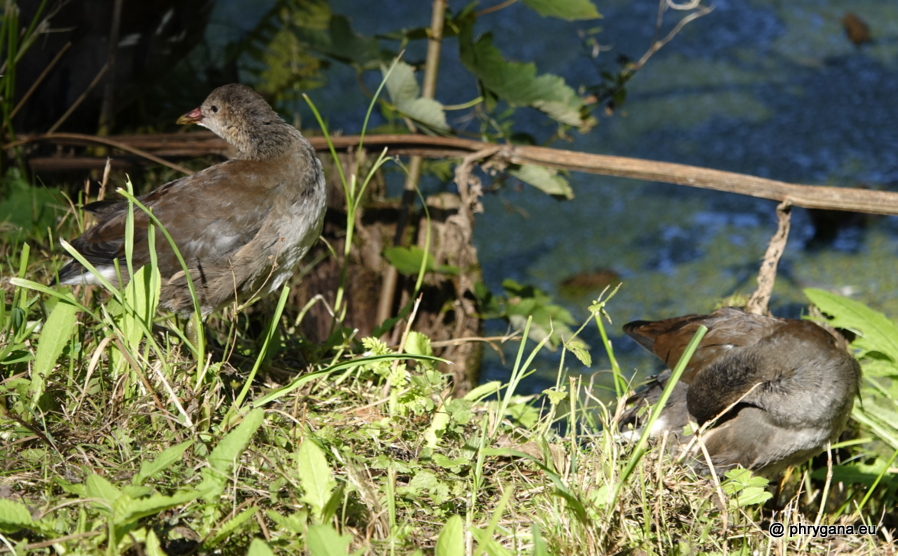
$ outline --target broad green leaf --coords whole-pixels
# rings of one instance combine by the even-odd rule
[[[530,339],[538,342],[547,337],[549,338],[548,347],[553,350],[566,338],[573,337],[573,332],[569,326],[575,323],[573,316],[564,308],[559,305],[552,303],[552,298],[542,290],[528,285],[522,285],[511,279],[507,279],[502,282],[507,294],[503,315],[516,330],[524,330],[527,324],[528,318],[532,318],[529,333]]]
[[[450,130],[442,104],[435,100],[426,98],[418,98],[406,104],[397,105],[397,109],[406,116],[417,122],[425,124],[419,128],[426,133],[433,135],[432,130],[447,132]]]
[[[201,492],[195,491],[182,491],[171,496],[157,495],[135,500],[126,495],[122,495],[116,502],[116,508],[115,523],[120,524],[134,522],[145,517],[158,514],[170,509],[187,503],[199,497]],[[121,499],[129,499],[126,504],[118,504]]]
[[[564,343],[564,347],[573,353],[584,366],[589,367],[591,366],[591,355],[589,351],[589,346],[583,341],[577,339],[573,339]]]
[[[63,350],[74,333],[77,311],[75,306],[60,300],[51,312],[41,332],[33,366],[30,392],[32,407],[35,407],[44,391],[46,379],[50,374]]]
[[[148,556],[167,556],[166,552],[162,548],[161,543],[154,531],[150,529],[147,534],[143,549],[145,554]]]
[[[414,74],[414,68],[408,64],[402,61],[397,61],[388,77],[388,68],[385,64],[381,66],[382,74],[386,77],[386,81],[385,85],[392,102],[398,106],[404,104],[409,103],[420,97],[420,88]]]
[[[161,289],[161,278],[158,268],[147,265],[136,271],[124,290],[124,298],[127,309],[122,316],[121,327],[126,338],[132,348],[137,348],[144,336],[144,330],[151,329],[153,320],[159,301]],[[144,325],[139,325],[138,321]]]
[[[762,477],[756,476],[746,469],[733,469],[726,473],[727,480],[722,486],[725,493],[729,496],[736,496],[736,501],[737,506],[741,507],[758,504],[765,502],[772,497],[771,493],[767,492],[768,480]]]
[[[336,15],[331,17],[327,32],[305,28],[295,28],[294,31],[299,39],[307,44],[310,48],[344,63],[363,69],[375,69],[383,62],[388,62],[394,56],[381,50],[377,39],[370,37],[364,37],[353,32],[346,16]]]
[[[247,552],[247,556],[274,556],[274,553],[271,549],[265,542],[258,538],[254,538],[251,543]]]
[[[187,441],[180,444],[168,448],[162,452],[152,461],[142,461],[139,473],[132,478],[132,484],[139,485],[143,483],[146,479],[154,477],[159,473],[165,470],[174,463],[181,460],[183,454],[193,443],[193,441]]]
[[[98,498],[105,501],[111,505],[121,496],[121,491],[105,478],[96,474],[91,474],[85,479],[86,495],[90,498]]]
[[[588,127],[594,122],[583,116],[584,103],[572,88],[567,85],[561,77],[549,74],[537,76],[536,66],[532,63],[510,62],[505,61],[500,51],[494,47],[492,34],[486,33],[473,43],[473,21],[464,23],[459,36],[461,62],[466,68],[473,73],[487,90],[514,106],[530,106],[543,112],[559,122],[580,127]]]
[[[425,270],[429,272],[436,272],[444,274],[456,275],[459,274],[459,268],[449,265],[444,265],[437,267],[433,255],[428,251],[425,258],[425,251],[419,247],[414,245],[409,247],[392,247],[385,250],[384,255],[387,259],[400,273],[408,275],[417,275],[421,267],[422,261],[426,263]]]
[[[898,326],[883,314],[870,308],[859,302],[819,289],[810,288],[804,290],[805,295],[823,312],[833,317],[829,322],[832,326],[851,330],[859,334],[866,340],[865,349],[871,349],[882,353],[890,358],[894,362],[898,362]]]
[[[560,403],[569,397],[566,389],[557,390],[554,388],[550,388],[543,391],[542,393],[548,397],[551,405],[556,405]]]
[[[523,0],[523,3],[545,17],[553,17],[568,20],[568,21],[593,19],[601,17],[594,4],[589,0]]]
[[[311,556],[347,556],[349,546],[353,538],[351,535],[341,535],[329,525],[313,525],[309,527],[307,535],[307,545]]]
[[[540,166],[530,165],[523,165],[516,168],[510,168],[508,171],[511,175],[531,185],[552,196],[568,199],[572,199],[574,194],[567,180],[555,170]]]
[[[336,514],[339,509],[341,504],[344,500],[344,484],[341,483],[331,494],[327,502],[324,506],[321,513],[321,522],[329,522]]]
[[[898,423],[898,412],[891,408],[878,406],[875,399],[867,399],[865,404],[855,404],[852,413],[852,418],[857,421],[866,426],[877,436],[879,440],[888,444],[894,449],[898,450],[898,430],[895,423]]]
[[[153,488],[146,486],[139,486],[131,484],[132,485],[125,485],[121,488],[121,492],[135,499],[149,496],[155,492]]]
[[[304,511],[300,511],[288,516],[284,516],[272,510],[266,510],[266,516],[279,526],[282,531],[288,531],[298,535],[304,532],[308,522],[308,514]]]
[[[391,72],[385,65],[381,66],[382,73],[386,78],[386,87],[394,105],[404,115],[425,125],[424,131],[427,132],[431,130],[448,131],[449,127],[441,104],[433,99],[420,98],[420,88],[416,79],[412,66],[401,61],[397,61]]]
[[[432,356],[433,352],[430,339],[424,334],[414,331],[410,331],[406,340],[404,348],[405,352],[418,355]]]
[[[492,381],[476,387],[466,394],[463,399],[471,401],[479,401],[499,391],[502,387],[502,383],[499,381]]]
[[[24,504],[5,498],[0,498],[0,532],[8,534],[14,533],[24,527],[29,527],[33,525],[34,521],[29,510]]]
[[[445,524],[437,540],[435,551],[435,556],[464,556],[465,552],[464,537],[464,523],[462,519],[459,515],[453,515]]]
[[[244,511],[225,522],[212,538],[205,543],[205,546],[209,548],[214,547],[225,540],[233,533],[246,523],[249,519],[255,515],[259,508],[254,506]]]
[[[203,499],[211,502],[216,500],[224,489],[226,483],[229,479],[230,473],[237,458],[245,449],[252,437],[263,421],[264,413],[262,409],[254,409],[248,413],[237,427],[221,440],[209,455],[207,459],[209,467],[202,470],[203,482],[196,488],[203,493]]]
[[[300,447],[297,454],[297,463],[300,485],[306,494],[301,499],[310,505],[315,516],[320,520],[324,508],[337,484],[333,477],[332,471],[322,450],[314,441],[306,438]]]
[[[207,459],[212,468],[225,474],[229,474],[236,459],[243,451],[263,421],[264,413],[262,409],[254,409],[248,413],[237,427],[222,439],[209,455]]]
[[[424,434],[425,442],[425,446],[431,450],[436,447],[440,437],[450,422],[450,418],[449,414],[444,408],[440,408],[435,412],[431,423]]]

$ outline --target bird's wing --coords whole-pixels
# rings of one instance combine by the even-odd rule
[[[669,368],[673,368],[679,361],[700,325],[706,326],[708,330],[695,352],[681,379],[690,384],[700,370],[711,366],[730,354],[733,349],[753,345],[770,333],[782,320],[753,315],[731,307],[723,307],[708,315],[690,315],[657,321],[635,321],[624,326],[624,331],[641,345],[661,359]]]
[[[177,238],[178,248],[186,262],[199,258],[224,258],[253,239],[268,213],[269,203],[265,199],[283,182],[283,176],[261,161],[230,161],[212,167],[193,175],[170,182],[138,199],[155,215],[173,238]],[[99,216],[98,223],[72,242],[73,247],[96,267],[112,265],[115,258],[124,263],[124,239],[128,206],[126,201],[93,207]],[[140,209],[135,209],[134,225],[135,239],[133,262],[136,268],[149,262],[147,232],[150,220]],[[174,274],[182,268],[162,233],[157,230],[156,247],[159,269],[163,276]],[[62,270],[59,279],[63,282],[71,275],[80,275],[83,271],[79,264],[70,265]]]

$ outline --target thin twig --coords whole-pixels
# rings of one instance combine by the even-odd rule
[[[45,68],[32,85],[26,92],[10,114],[10,119],[14,118],[30,97],[37,88],[43,81],[52,69],[58,62],[66,51],[71,47],[72,43],[71,40],[65,44]]]
[[[432,17],[428,37],[428,46],[422,90],[422,98],[433,99],[435,96],[442,42],[442,37],[447,0],[432,0]],[[402,246],[406,227],[413,214],[413,205],[416,198],[416,189],[423,169],[423,156],[415,155],[409,159],[408,173],[404,186],[400,210],[393,241],[394,246]],[[395,300],[398,280],[398,270],[389,264],[384,270],[375,322],[384,322],[390,317]],[[415,127],[409,125],[413,132]]]
[[[672,30],[661,40],[653,40],[652,44],[638,62],[631,66],[630,71],[634,72],[642,68],[649,59],[669,42],[689,23],[710,13],[714,9],[713,5],[708,7],[701,7],[701,9],[682,18]],[[688,8],[674,6],[665,0],[661,0],[662,5],[659,9],[659,23],[666,5],[676,9],[690,9]]]
[[[490,13],[496,12],[509,6],[517,2],[517,0],[507,0],[499,4],[479,11],[475,13],[475,16],[479,18]]]
[[[81,94],[69,108],[48,131],[48,134],[53,134],[68,118],[80,105],[85,99],[90,92],[99,82],[110,66],[106,63],[101,69],[88,86],[86,90]]]

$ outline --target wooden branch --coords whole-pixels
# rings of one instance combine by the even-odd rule
[[[898,193],[894,192],[793,184],[741,174],[679,164],[603,155],[532,146],[498,145],[502,148],[492,156],[496,161],[514,164],[532,164],[558,169],[676,184],[740,194],[782,202],[788,200],[792,205],[807,208],[898,215]],[[391,135],[369,135],[365,137],[365,148],[372,151],[388,148],[391,155],[419,155],[431,158],[461,158],[497,145],[467,139],[395,134]],[[194,150],[194,156],[227,153],[227,144],[209,132],[151,136],[121,136],[113,138],[118,145],[140,144],[143,151],[167,148],[183,152]],[[71,133],[33,136],[20,136],[20,140],[3,146],[8,148],[30,142],[47,141],[59,144],[84,144],[88,141],[110,145],[109,139],[84,135],[74,139]],[[331,140],[339,151],[357,147],[359,136],[334,136]],[[328,151],[324,137],[308,137],[314,148],[319,151]],[[140,154],[132,147],[131,154]]]

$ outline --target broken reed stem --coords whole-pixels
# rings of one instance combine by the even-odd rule
[[[778,229],[769,244],[759,271],[758,280],[758,288],[751,297],[745,308],[747,312],[760,315],[769,315],[768,305],[775,282],[778,263],[785,249],[789,232],[790,224],[791,202],[787,199],[777,206]]]

